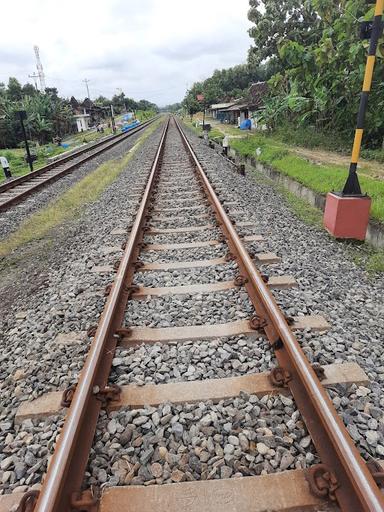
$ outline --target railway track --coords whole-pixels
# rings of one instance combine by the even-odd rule
[[[71,172],[84,163],[107,150],[148,126],[156,119],[154,118],[140,125],[136,128],[126,133],[119,133],[97,142],[70,154],[35,171],[6,182],[0,185],[0,211],[3,211],[16,204],[22,201],[31,194]]]
[[[295,282],[287,276],[264,276],[258,269],[259,264],[274,263],[277,258],[272,253],[252,252],[247,247],[262,244],[262,236],[253,232],[248,222],[235,219],[238,213],[229,201],[222,203],[219,177],[203,168],[178,122],[172,118],[167,122],[144,190],[133,190],[140,198],[140,203],[120,260],[115,265],[116,274],[113,284],[105,289],[108,298],[98,325],[89,331],[92,343],[77,385],[66,390],[61,404],[61,393],[51,393],[30,404],[23,404],[15,418],[20,421],[35,414],[47,415],[60,411],[62,405],[69,407],[63,427],[41,489],[25,494],[19,507],[20,511],[32,510],[36,512],[111,511],[149,512],[156,508],[163,511],[189,510],[255,512],[270,510],[341,510],[351,512],[384,510],[384,500],[377,483],[383,476],[379,465],[367,465],[357,450],[326,391],[326,387],[339,382],[352,383],[359,372],[353,365],[339,372],[340,365],[312,366],[306,358],[294,333],[301,328],[327,329],[322,319],[309,317],[286,318],[277,305],[270,289],[292,286]],[[139,345],[196,343],[235,336],[249,337],[252,343],[262,335],[267,339],[275,366],[271,371],[226,378],[204,378],[159,384],[138,383],[118,386],[120,358],[116,357],[117,351]],[[254,408],[271,401],[270,409],[291,394],[308,430],[318,462],[305,469],[296,469],[257,476],[251,469],[256,457],[266,455],[270,447],[259,440],[259,435],[266,442],[265,428],[252,433]],[[89,459],[96,431],[97,442],[104,438],[105,412],[121,411],[122,418],[131,417],[130,437],[121,452],[125,456],[135,454],[147,436],[144,453],[121,483],[130,484],[104,488],[100,494],[92,485],[92,463]],[[187,471],[178,457],[176,463],[184,470],[174,469],[167,481],[176,482],[168,485],[156,485],[170,460],[165,447],[153,434],[145,434],[151,421],[167,429],[170,446],[185,433],[187,421],[197,425],[219,445],[224,443],[212,469],[195,482],[196,467]],[[145,319],[152,300],[204,294],[199,323],[187,317],[179,300],[166,319]],[[202,281],[170,286],[152,276],[200,268]],[[228,311],[219,321],[209,313],[209,294],[217,294],[214,300],[224,300]],[[229,418],[218,433],[218,418],[229,400],[246,411],[239,419],[233,406]],[[225,278],[213,282],[203,274],[222,265],[230,265]],[[244,449],[249,465],[230,467],[232,454]],[[210,450],[209,445],[193,444],[195,465],[204,461],[202,454]],[[141,485],[140,468],[152,460],[152,479]],[[201,404],[201,414],[193,416],[191,405],[184,409],[182,404]],[[141,326],[135,326],[134,321],[140,308],[144,311]],[[185,256],[191,248],[198,257],[189,259]],[[156,407],[168,403],[160,416]],[[167,258],[166,254],[178,252],[180,257]],[[107,430],[114,435],[117,427],[115,423]],[[228,478],[246,474],[247,478]],[[176,415],[170,420],[172,407]],[[103,420],[98,428],[100,414]]]

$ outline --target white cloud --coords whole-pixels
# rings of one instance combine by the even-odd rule
[[[84,77],[92,80],[89,84],[91,97],[101,94],[111,97],[119,87],[128,95],[137,99],[146,98],[161,105],[181,100],[187,86],[210,75],[214,69],[228,67],[245,61],[248,47],[252,43],[246,31],[250,25],[247,19],[248,0],[195,0],[191,2],[176,0],[71,0],[61,3],[50,0],[22,0],[2,6],[2,28],[0,32],[0,80],[6,81],[9,76],[15,76],[24,83],[28,80],[28,75],[35,71],[33,45],[38,43],[48,86],[56,86],[63,95],[85,97]]]

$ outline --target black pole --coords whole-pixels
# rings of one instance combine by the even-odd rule
[[[205,109],[206,111],[205,107],[205,103],[203,106],[203,123],[202,128],[204,132],[205,122]]]
[[[17,113],[19,117],[21,125],[23,135],[24,139],[27,156],[28,163],[30,168],[30,172],[33,172],[33,165],[31,156],[30,152],[27,138],[23,120],[26,118],[26,112],[24,111],[18,111]]]
[[[353,146],[348,178],[344,186],[342,193],[343,195],[358,196],[362,194],[357,173],[357,167],[361,146],[364,128],[364,121],[367,108],[369,94],[371,87],[375,61],[376,51],[378,42],[383,32],[382,16],[383,10],[383,0],[376,0],[375,13],[372,25],[372,30],[370,36],[370,42],[365,70],[364,79],[361,93]]]

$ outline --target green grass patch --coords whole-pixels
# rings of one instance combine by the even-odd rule
[[[144,134],[140,137],[135,145],[128,154],[121,158],[111,160],[100,165],[91,173],[82,179],[57,199],[54,200],[43,209],[35,213],[29,217],[20,225],[19,229],[8,238],[0,243],[0,257],[5,257],[20,246],[32,241],[44,238],[52,229],[66,221],[73,219],[79,216],[83,208],[88,204],[95,201],[110,184],[122,173],[133,156],[139,147],[150,135],[158,126],[161,120],[158,120],[145,130]]]
[[[271,166],[282,173],[294,179],[305,186],[319,193],[324,194],[333,190],[339,191],[343,188],[348,172],[344,167],[335,165],[323,165],[312,163],[290,152],[285,145],[279,143],[269,137],[262,134],[250,135],[243,139],[232,139],[230,142],[231,146],[242,156],[252,156],[257,158],[260,162]],[[374,179],[364,175],[360,175],[360,182],[363,191],[369,195],[372,199],[371,217],[384,223],[384,181]],[[256,151],[260,152],[258,157]]]
[[[297,196],[278,184],[267,176],[260,172],[253,170],[255,181],[272,187],[281,194],[290,210],[301,220],[306,224],[316,228],[317,229],[323,231],[323,213],[320,209],[313,206],[303,199]],[[357,265],[361,267],[373,276],[376,274],[384,272],[384,251],[376,249],[368,243],[363,243],[348,241],[334,242],[337,243],[342,243],[346,248],[347,253],[353,262]]]

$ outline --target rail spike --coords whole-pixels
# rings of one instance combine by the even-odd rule
[[[68,386],[63,392],[61,402],[61,406],[66,408],[70,407],[74,394],[76,390],[77,384],[75,384]]]
[[[98,488],[92,487],[83,491],[73,493],[71,497],[70,503],[71,509],[83,512],[97,512],[99,507],[100,492]]]
[[[29,490],[22,497],[16,510],[16,512],[33,512],[39,496],[39,491],[37,490]]]
[[[279,387],[287,387],[288,383],[292,380],[292,376],[290,372],[283,368],[279,366],[271,370],[270,374],[269,375],[269,379],[274,386]]]
[[[266,327],[268,324],[267,320],[255,314],[256,315],[253,315],[249,321],[250,328],[254,330],[260,330]]]
[[[332,501],[336,501],[336,497],[335,492],[339,487],[340,485],[335,474],[330,470],[326,464],[318,464],[307,469],[305,475],[311,491],[314,495],[323,498],[328,498]]]

